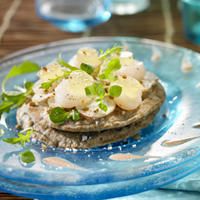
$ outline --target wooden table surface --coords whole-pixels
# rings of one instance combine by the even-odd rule
[[[35,45],[70,38],[76,38],[90,36],[132,36],[152,39],[171,43],[189,48],[200,52],[200,46],[194,45],[183,36],[183,27],[180,12],[178,8],[178,0],[151,0],[151,5],[149,9],[139,14],[126,16],[114,16],[106,23],[91,29],[84,33],[67,33],[59,30],[47,22],[42,20],[35,15],[34,0],[0,0],[0,58],[18,50],[26,48]],[[26,198],[17,197],[2,193],[0,193],[0,200],[21,200]]]

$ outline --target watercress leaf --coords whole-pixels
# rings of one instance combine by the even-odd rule
[[[82,70],[89,74],[92,74],[94,71],[93,67],[90,65],[83,63],[82,63],[80,67],[81,69]]]
[[[105,90],[103,84],[99,83],[94,83],[91,85],[86,87],[85,90],[86,95],[89,96],[93,95],[94,96],[98,96],[102,98],[102,96],[103,98],[105,94]]]
[[[108,110],[107,104],[106,106],[103,102],[100,102],[99,104],[99,108],[105,112]]]
[[[51,81],[47,82],[45,82],[41,84],[41,88],[47,90],[52,87],[53,82]]]
[[[31,135],[33,132],[33,130],[27,130],[25,134],[20,132],[19,134],[18,132],[18,137],[20,140],[21,145],[24,146],[26,143],[30,142],[31,136]]]
[[[22,98],[23,95],[24,97],[24,93],[14,92],[15,91],[11,92],[8,92],[4,93],[3,91],[2,96],[3,101],[9,101],[16,102],[21,98]]]
[[[49,114],[50,120],[54,123],[58,124],[62,124],[67,120],[68,120],[70,116],[69,117],[69,113],[64,110],[64,109],[60,107],[56,107],[52,109],[52,111],[51,109]]]
[[[6,112],[9,112],[11,108],[14,104],[13,102],[7,101],[3,101],[5,102],[1,102],[0,105],[0,117],[1,119],[1,115]]]
[[[26,81],[24,85],[24,86],[27,91],[32,90],[32,88],[34,84],[33,82],[27,81]]]
[[[85,89],[85,93],[87,97],[88,96],[96,95],[95,89],[93,85],[89,86],[88,85]]]
[[[57,60],[57,61],[60,65],[65,67],[72,71],[78,70],[78,68],[77,68],[73,66],[72,66],[68,63],[62,58],[61,54],[59,54]]]
[[[117,80],[115,79],[117,78],[113,75],[114,71],[116,71],[120,69],[121,67],[120,61],[119,58],[115,58],[111,60],[108,64],[106,68],[103,72],[103,73],[99,75],[99,78],[102,79],[107,79],[111,81]]]
[[[118,70],[122,67],[121,66],[119,58],[115,58],[111,60],[108,64],[108,66],[106,70],[108,73]]]
[[[61,80],[69,76],[71,72],[66,71],[65,73],[64,71],[64,75],[60,76],[57,77],[48,81],[41,84],[41,88],[45,90],[47,90],[52,87],[52,86],[56,81]]]
[[[119,97],[120,96],[122,91],[122,87],[117,85],[114,85],[110,87],[109,91],[109,95],[112,97]]]
[[[104,53],[102,50],[100,51],[101,55],[100,54],[100,59],[104,59],[114,53],[120,53],[122,49],[122,47],[118,46],[114,46],[114,47],[107,49]]]
[[[20,153],[20,157],[21,161],[28,164],[34,162],[35,161],[35,157],[32,151],[28,150],[25,151]]]
[[[104,97],[105,93],[105,90],[103,84],[99,83],[94,83],[95,92],[97,96],[102,97]]]
[[[25,74],[36,72],[40,70],[40,69],[39,65],[30,61],[25,61],[19,65],[15,66],[14,65],[4,79],[2,83],[2,90],[5,91],[5,85],[7,81],[11,78],[12,78]]]
[[[3,141],[10,144],[19,144],[20,143],[20,139],[18,138],[4,138]]]
[[[100,74],[99,77],[101,80],[107,79],[106,78],[105,74]]]
[[[26,93],[14,93],[8,92],[10,93],[3,93],[2,96],[3,101],[2,102],[4,105],[4,101],[7,105],[7,102],[12,102],[9,108],[12,109],[16,108],[20,106],[25,102],[27,97],[26,98]]]

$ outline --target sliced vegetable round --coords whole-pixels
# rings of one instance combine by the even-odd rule
[[[108,98],[105,98],[101,101],[92,101],[86,108],[82,109],[79,108],[78,111],[83,115],[87,117],[94,118],[100,118],[105,116],[113,112],[116,106],[115,102],[111,99],[107,97]]]
[[[115,103],[121,108],[125,110],[133,110],[135,109],[141,104],[142,100],[142,96],[143,86],[135,79],[131,77],[124,78],[122,77],[118,77],[118,80],[112,83],[114,85],[119,85],[122,89],[120,96],[114,98]]]
[[[85,92],[85,88],[93,84],[94,80],[92,76],[91,76],[85,72],[80,70],[79,70],[71,73],[67,79],[62,80],[62,81],[55,89],[55,102],[56,106],[62,107],[65,108],[72,108],[78,106],[78,107],[82,107],[86,106],[90,102],[92,98],[91,96],[87,96]]]

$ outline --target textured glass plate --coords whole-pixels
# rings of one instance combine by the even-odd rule
[[[42,151],[41,144],[33,142],[27,146],[36,154],[36,163],[30,166],[24,166],[18,159],[18,152],[22,151],[21,146],[15,146],[0,142],[0,190],[33,198],[50,199],[56,198],[57,199],[102,199],[122,196],[137,193],[162,186],[176,180],[189,174],[195,170],[200,166],[200,160],[199,156],[200,152],[200,132],[198,123],[200,119],[200,83],[200,55],[189,50],[149,40],[123,37],[106,37],[102,38],[92,38],[69,40],[52,43],[31,48],[11,55],[0,61],[1,70],[0,81],[12,66],[26,60],[31,60],[38,63],[43,66],[54,59],[58,53],[62,52],[64,59],[69,59],[75,52],[78,48],[87,46],[102,49],[111,48],[114,44],[127,46],[129,50],[134,52],[135,58],[143,61],[147,69],[155,73],[160,79],[165,89],[167,97],[164,104],[154,120],[153,123],[139,133],[140,137],[133,138],[106,146],[92,149],[75,151],[49,148],[45,151]],[[10,112],[6,118],[7,129],[5,126],[5,121],[1,119],[1,127],[5,132],[1,138],[16,134],[15,125],[16,125],[15,112]],[[10,87],[16,84],[22,84],[25,79],[32,80],[36,80],[36,75],[35,74],[18,78],[9,82]],[[53,157],[55,166],[45,163],[43,159]],[[189,73],[183,73],[184,69],[191,69]],[[56,163],[56,158],[63,158]],[[119,160],[112,160],[113,157]]]

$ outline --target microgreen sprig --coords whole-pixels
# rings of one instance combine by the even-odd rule
[[[121,95],[122,91],[122,87],[118,85],[114,85],[110,87],[109,90],[109,95],[112,97],[119,97]]]
[[[3,91],[0,97],[0,118],[2,114],[2,113],[7,112],[20,106],[26,101],[27,97],[29,97],[32,93],[32,89],[33,83],[31,82],[25,82],[24,87],[24,92],[14,91],[7,91],[6,88],[6,84],[9,79],[22,75],[31,73],[39,71],[40,68],[39,65],[30,61],[24,61],[22,64],[12,67],[8,74],[6,76],[3,80],[2,85],[2,91]]]
[[[69,120],[76,121],[78,121],[80,118],[80,114],[77,110],[73,109],[73,110],[69,112],[65,111],[66,110],[60,107],[54,107],[56,108],[51,109],[49,113],[49,117],[52,122],[56,124],[62,124]]]
[[[39,65],[30,61],[25,61],[19,65],[13,66],[9,72],[5,77],[2,82],[2,91],[5,92],[6,92],[6,91],[5,87],[8,80],[15,77],[22,75],[31,73],[39,71],[40,69]]]
[[[19,155],[22,162],[29,164],[34,162],[35,161],[35,157],[32,151],[28,150],[25,151],[20,153]]]
[[[80,69],[91,75],[94,71],[93,67],[90,65],[83,63],[82,63],[80,67]]]
[[[26,82],[24,85],[25,92],[12,91],[8,91],[4,92],[1,94],[0,111],[0,117],[4,112],[8,112],[13,109],[20,107],[33,92],[32,89],[33,83],[31,82]]]
[[[25,132],[26,133],[19,132],[17,136],[19,137],[6,138],[2,140],[5,142],[11,144],[19,144],[23,146],[27,143],[30,142],[31,134],[34,132],[32,131],[34,130],[30,129]]]
[[[18,137],[6,138],[3,139],[4,142],[11,144],[19,144],[24,147],[26,143],[29,143],[31,139],[31,134],[32,136],[33,131],[34,130],[30,129],[28,130],[24,133],[20,132],[18,133]],[[19,154],[20,158],[22,161],[23,162],[28,164],[33,162],[35,161],[35,157],[33,153],[33,152],[28,149],[24,151]]]
[[[66,71],[65,73],[64,71],[64,75],[60,76],[55,77],[57,78],[51,79],[48,81],[42,83],[41,86],[42,89],[47,90],[51,88],[54,83],[58,81],[68,77],[69,76],[71,72],[70,71]]]
[[[122,50],[123,48],[119,46],[115,46],[111,48],[108,48],[104,53],[101,49],[100,53],[101,53],[99,57],[100,59],[104,59],[109,56],[113,54],[114,53],[119,54]]]
[[[96,96],[98,97],[96,101],[98,102],[98,104],[99,108],[105,112],[106,112],[108,108],[107,109],[107,105],[103,103],[103,100],[105,96],[106,92],[103,84],[101,83],[93,83],[93,84],[85,88],[85,92],[87,96]]]
[[[58,63],[62,66],[67,68],[71,71],[80,70],[78,68],[73,66],[68,63],[63,59],[61,54],[59,54],[57,60]]]
[[[111,60],[110,60],[107,66],[103,71],[103,73],[99,75],[99,77],[101,80],[106,79],[110,81],[115,81],[116,79],[116,78],[113,74],[113,73],[121,68],[121,66],[119,58],[115,58]]]

